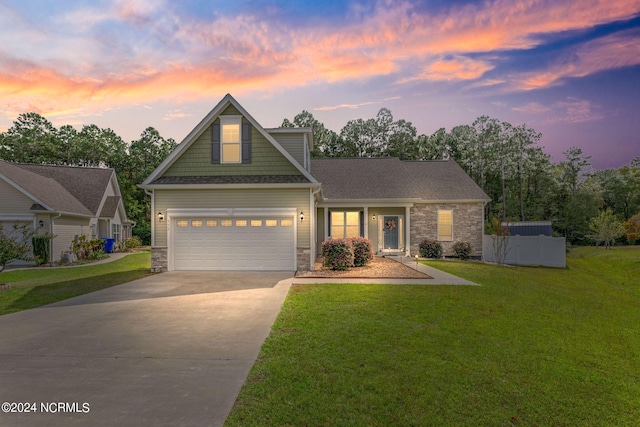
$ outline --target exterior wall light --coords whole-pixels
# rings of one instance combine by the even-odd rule
[[[158,212],[157,216],[158,216],[159,221],[162,222],[164,221],[164,214],[162,212]]]
[[[302,210],[300,213],[300,221],[303,222],[304,220],[304,213]]]
[[[376,220],[376,216],[375,213],[372,217],[372,220],[375,221]]]
[[[38,222],[40,228],[43,228],[44,226],[44,222],[43,220],[39,220],[39,224]]]

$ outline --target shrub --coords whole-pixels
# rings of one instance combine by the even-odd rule
[[[133,250],[133,249],[142,245],[141,239],[135,235],[131,237],[123,240],[119,242],[115,245],[114,252],[127,252]]]
[[[426,239],[421,242],[419,246],[419,250],[421,257],[426,258],[441,258],[443,253],[442,245],[438,242],[434,240],[430,239]]]
[[[465,241],[458,241],[453,244],[452,248],[455,254],[455,256],[462,260],[468,260],[471,258],[472,248],[470,243]]]
[[[30,254],[31,250],[28,244],[28,238],[34,233],[26,226],[22,226],[16,223],[13,227],[13,231],[4,231],[2,223],[0,223],[0,272],[4,270],[6,264],[13,260],[22,260],[27,261],[31,260]]]
[[[132,228],[132,235],[140,239],[143,245],[147,246],[151,244],[151,228],[150,224],[140,224]]]
[[[374,255],[373,250],[372,242],[368,239],[360,237],[350,238],[352,244],[354,256],[354,266],[359,267],[367,265]]]
[[[332,270],[346,270],[354,265],[354,253],[352,243],[349,239],[327,239],[322,244],[322,253],[324,266],[328,267]]]
[[[32,242],[34,257],[35,261],[37,265],[41,265],[50,262],[49,256],[50,252],[50,243],[54,236],[47,233],[43,235],[36,235],[32,237]]]
[[[92,260],[100,258],[105,255],[104,250],[104,241],[96,238],[89,239],[84,235],[75,238],[72,243],[72,250],[76,255],[78,259],[90,259]]]

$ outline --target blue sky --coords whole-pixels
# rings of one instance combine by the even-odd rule
[[[541,143],[556,162],[562,160],[562,152],[572,146],[580,146],[596,168],[621,167],[640,153],[640,0],[392,1],[195,1],[104,0],[100,1],[8,1],[0,4],[0,128],[5,131],[20,113],[37,111],[58,126],[93,124],[110,128],[129,141],[137,138],[147,125],[157,128],[163,136],[181,140],[227,92],[232,94],[264,127],[275,127],[305,109],[331,129],[339,131],[349,119],[374,117],[380,108],[389,107],[395,118],[411,121],[420,133],[431,134],[440,128],[472,123],[481,114],[518,125],[523,123],[543,134]]]

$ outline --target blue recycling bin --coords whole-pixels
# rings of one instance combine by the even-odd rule
[[[102,240],[105,242],[104,247],[104,252],[107,253],[112,253],[113,251],[115,240],[116,239],[110,238],[103,238]]]

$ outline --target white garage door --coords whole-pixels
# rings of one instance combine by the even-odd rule
[[[295,270],[295,235],[293,218],[245,218],[203,217],[201,218],[177,218],[173,221],[173,251],[174,269],[179,270]]]

